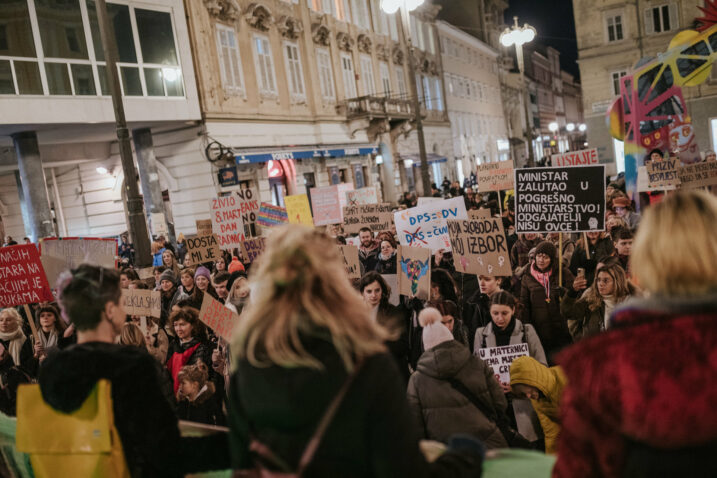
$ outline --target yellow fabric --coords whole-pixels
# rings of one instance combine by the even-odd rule
[[[114,424],[110,381],[100,380],[80,408],[69,414],[58,412],[43,401],[39,385],[21,385],[18,390],[16,446],[18,450],[29,454],[34,473],[37,478],[53,477],[130,478],[118,432]]]
[[[524,356],[515,359],[511,364],[510,373],[511,385],[521,383],[535,387],[543,393],[544,397],[537,400],[531,400],[532,405],[539,419],[545,437],[546,453],[556,453],[557,441],[560,431],[559,408],[562,392],[567,382],[565,375],[560,367],[547,367],[530,357]]]

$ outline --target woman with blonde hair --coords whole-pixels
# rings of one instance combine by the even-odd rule
[[[177,277],[179,277],[181,269],[175,256],[173,252],[168,249],[164,249],[162,255],[162,259],[163,265],[172,270]]]
[[[233,468],[237,470],[265,468],[287,472],[305,471],[304,476],[383,477],[406,476],[418,477],[429,476],[480,476],[480,458],[477,454],[448,452],[432,464],[427,464],[420,451],[399,373],[384,344],[388,332],[370,318],[370,310],[348,280],[335,240],[319,231],[296,224],[275,229],[268,238],[265,251],[253,266],[250,281],[252,300],[243,313],[231,348],[237,356],[230,391],[229,416]],[[303,454],[309,441],[319,444],[312,452]]]
[[[717,198],[702,191],[677,191],[647,210],[638,230],[632,252],[634,279],[646,293],[646,298],[629,300],[612,314],[609,331],[584,340],[559,357],[568,382],[561,405],[562,429],[553,477],[629,477],[633,478],[679,476],[702,478],[717,476],[717,462],[713,459],[717,438],[717,366],[717,294]]]

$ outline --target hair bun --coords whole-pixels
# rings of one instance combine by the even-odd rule
[[[428,307],[423,309],[419,314],[419,324],[423,327],[439,322],[441,322],[442,318],[441,313],[437,309],[432,307]]]

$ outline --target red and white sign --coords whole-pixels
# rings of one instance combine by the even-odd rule
[[[242,242],[246,239],[242,217],[250,211],[246,210],[246,202],[242,201],[238,196],[234,195],[224,197],[220,197],[210,200],[210,212],[212,223],[212,231],[217,237],[220,249],[229,249],[240,248]]]
[[[0,248],[0,308],[10,307],[54,300],[50,287],[43,268],[38,250],[34,244],[24,244]]]
[[[576,151],[551,155],[552,166],[555,167],[576,166],[595,165],[599,164],[598,150],[594,147],[593,149]]]
[[[220,302],[212,298],[210,294],[204,293],[199,319],[210,328],[220,337],[229,342],[231,339],[234,326],[238,323],[239,316],[230,309],[226,307]]]

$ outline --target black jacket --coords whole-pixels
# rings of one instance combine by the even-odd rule
[[[467,330],[470,343],[468,348],[474,351],[474,340],[476,331],[480,328],[486,326],[491,323],[490,306],[490,297],[480,292],[480,288],[466,301],[463,310],[463,323]]]
[[[589,244],[590,259],[587,258],[584,246],[584,240],[579,240],[571,258],[569,268],[573,275],[578,275],[578,268],[584,268],[586,273],[585,276],[589,287],[594,279],[597,264],[614,253],[614,246],[610,239],[606,237],[598,240],[595,245]]]
[[[434,463],[427,464],[418,447],[418,433],[409,411],[404,387],[393,359],[387,354],[380,354],[367,359],[348,391],[305,473],[304,478],[323,477],[357,478],[361,477],[384,478],[404,477],[419,478],[432,476],[479,477],[481,473],[480,460],[471,455],[446,453]],[[305,368],[254,367],[245,360],[239,361],[230,386],[230,438],[234,469],[244,469],[253,465],[249,449],[250,433],[295,469],[301,455],[321,416],[344,382],[347,375],[338,354],[330,342],[315,338],[303,340],[304,347],[323,364],[323,370]]]
[[[198,396],[193,402],[186,399],[182,399],[177,402],[177,417],[182,420],[212,425],[218,425],[222,426],[226,425],[226,419],[222,410],[221,403],[221,397],[217,396],[213,382],[207,382],[207,389]]]
[[[192,472],[216,469],[225,469],[229,467],[229,454],[226,434],[219,434],[198,438],[180,438],[177,419],[161,389],[157,361],[142,348],[97,342],[91,342],[73,346],[50,354],[40,370],[39,382],[44,400],[56,410],[69,413],[79,408],[93,389],[99,379],[107,379],[111,382],[114,418],[122,443],[125,456],[133,477],[177,477]]]
[[[382,260],[380,254],[377,257],[376,264],[374,270],[380,274],[397,274],[397,254],[392,255],[388,260]]]

